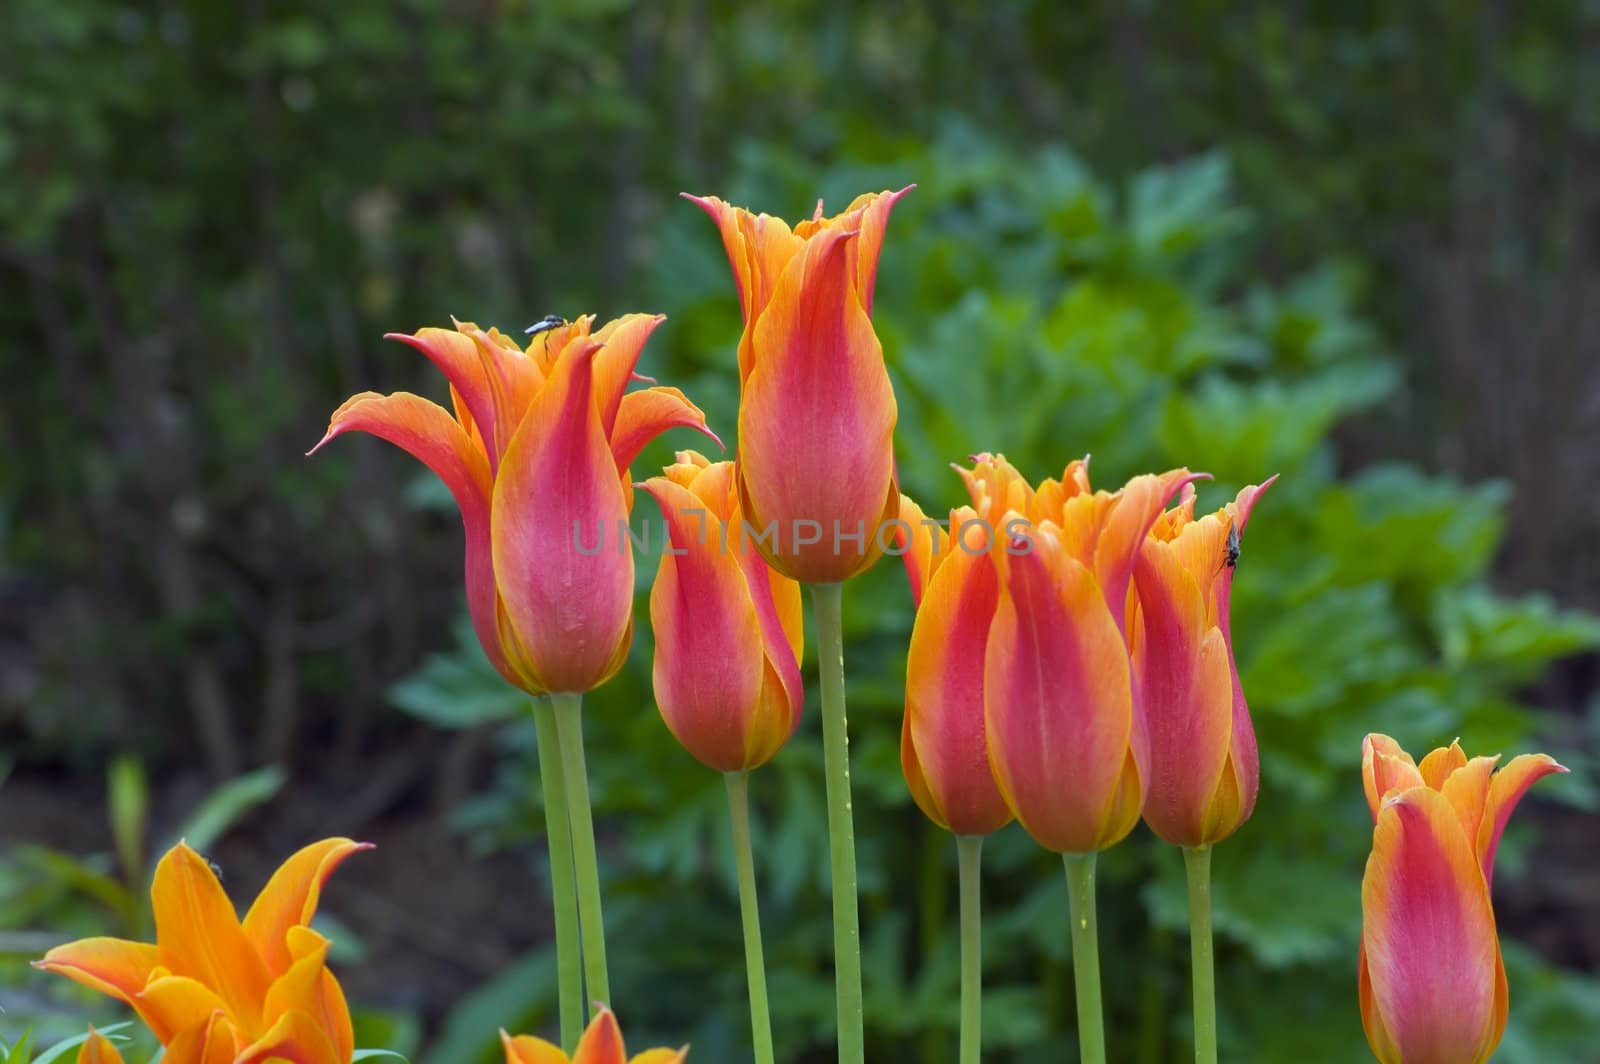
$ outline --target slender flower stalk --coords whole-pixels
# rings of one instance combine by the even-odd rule
[[[818,631],[825,767],[833,901],[834,954],[838,1024],[838,1058],[841,1064],[861,1064],[864,1060],[864,1038],[856,868],[848,752],[842,632],[842,589],[840,584],[812,584],[810,588]]]
[[[961,961],[960,1064],[979,1064],[981,1057],[981,1004],[982,960],[980,891],[981,887],[981,850],[984,836],[957,836],[959,887]]]
[[[539,766],[544,805],[556,939],[561,1045],[566,1052],[573,1052],[584,1027],[583,989],[577,901],[570,817],[554,710],[548,696],[533,699],[533,713],[537,731]]]
[[[1069,893],[1069,913],[1072,925],[1071,934],[1081,1064],[1105,1064],[1106,1054],[1100,981],[1095,893],[1095,868],[1097,852],[1063,854]]]
[[[1210,889],[1210,846],[1202,846],[1183,848],[1187,875],[1193,990],[1193,1013],[1196,1064],[1217,1064],[1217,1046],[1215,988]]]
[[[572,838],[573,865],[575,870],[587,999],[597,1009],[611,1002],[608,976],[598,863],[581,728],[581,693],[558,693],[551,696],[560,751]]]
[[[737,870],[753,1039],[756,1064],[773,1064],[774,1054],[769,1011],[749,815],[748,774],[742,771],[725,773],[725,779],[728,793],[734,852]]]

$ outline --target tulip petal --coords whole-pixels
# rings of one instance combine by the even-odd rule
[[[687,1059],[687,1046],[676,1050],[661,1048],[647,1050],[633,1057],[629,1064],[681,1064]]]
[[[1100,522],[1093,550],[1093,566],[1094,574],[1120,630],[1126,632],[1128,590],[1137,557],[1151,528],[1170,500],[1184,485],[1209,476],[1178,469],[1160,475],[1148,474],[1134,477],[1116,495]]]
[[[346,431],[361,431],[379,437],[409,453],[433,471],[449,489],[460,511],[465,534],[465,581],[469,611],[478,640],[496,669],[514,685],[520,682],[506,660],[498,633],[497,599],[492,560],[490,525],[491,476],[489,464],[479,445],[441,406],[405,392],[385,396],[370,392],[351,397],[334,413],[327,433],[311,453]]]
[[[1371,1008],[1404,1062],[1474,1062],[1486,1060],[1503,1032],[1504,1015],[1498,993],[1503,970],[1489,893],[1471,845],[1443,794],[1418,786],[1387,799],[1380,810],[1362,886],[1363,942],[1370,982]]]
[[[77,1058],[77,1064],[123,1064],[123,1057],[113,1043],[91,1026],[86,1039],[81,1045]]]
[[[1497,756],[1473,758],[1443,780],[1440,790],[1455,811],[1464,833],[1469,840],[1477,840],[1488,800],[1494,767],[1498,760]]]
[[[140,1017],[163,1044],[168,1044],[185,1032],[193,1030],[205,1031],[214,1015],[225,1014],[228,1006],[214,989],[190,976],[164,975],[154,979],[137,997],[133,1004]],[[195,1041],[197,1048],[204,1045],[204,1038]]]
[[[311,1016],[303,1012],[291,1011],[284,1014],[257,1040],[238,1053],[233,1064],[263,1064],[270,1061],[274,1064],[281,1060],[293,1064],[346,1064],[347,1058],[341,1059],[328,1036]]]
[[[290,927],[287,936],[294,959],[288,968],[268,989],[263,1007],[263,1022],[269,1027],[290,1012],[298,1011],[310,1016],[329,1039],[342,1060],[348,1060],[354,1046],[352,1023],[341,987],[326,967],[329,941],[305,926]]]
[[[150,895],[162,965],[175,976],[189,976],[218,992],[231,1015],[247,1028],[259,1021],[261,1004],[269,982],[268,972],[243,930],[232,905],[206,859],[182,842],[161,858],[155,873]]]
[[[321,889],[333,872],[349,855],[374,848],[371,844],[338,837],[325,839],[302,848],[279,867],[257,897],[243,920],[244,932],[272,975],[277,977],[287,971],[293,960],[286,937],[291,927],[310,924],[320,900]]]
[[[613,427],[628,384],[634,377],[634,371],[645,343],[653,332],[665,319],[665,315],[632,313],[609,322],[589,338],[604,345],[594,357],[594,394],[603,429],[608,437],[614,438]]]
[[[534,686],[553,692],[583,692],[603,682],[620,664],[619,649],[630,631],[634,560],[622,530],[627,518],[627,502],[592,399],[592,349],[568,349],[523,420],[507,452],[493,487],[491,534],[494,571],[509,626],[519,641],[518,666]],[[598,541],[597,550],[583,546]]]
[[[160,961],[158,948],[154,945],[106,937],[80,939],[54,948],[32,964],[36,968],[65,976],[78,983],[132,1005],[137,994],[144,988]]]
[[[864,307],[869,315],[872,311],[879,260],[890,213],[898,200],[915,188],[914,184],[893,192],[887,191],[859,196],[843,214],[839,221],[843,228],[858,228],[861,235],[854,248],[857,286]]]
[[[527,1035],[511,1036],[502,1029],[500,1033],[505,1056],[505,1064],[570,1064],[568,1057],[560,1048],[542,1039]]]
[[[232,1064],[238,1046],[234,1029],[226,1014],[219,1010],[213,1013],[201,1023],[181,1031],[167,1044],[163,1064]]]
[[[1122,806],[1134,708],[1127,648],[1091,572],[1040,535],[1030,553],[1004,556],[1001,596],[987,646],[984,682],[986,730],[996,783],[1016,818],[1042,846],[1061,853],[1086,853],[1117,842],[1115,814]]]
[[[1392,738],[1380,733],[1371,733],[1364,738],[1362,749],[1363,785],[1372,815],[1376,822],[1384,798],[1392,793],[1426,785],[1410,755]]]
[[[684,198],[699,205],[716,223],[732,268],[746,326],[745,339],[741,341],[739,363],[742,382],[749,371],[748,350],[749,324],[770,301],[777,281],[789,261],[801,251],[805,244],[782,219],[766,214],[756,214],[730,205],[716,197],[699,197],[683,194]]]
[[[603,1005],[580,1039],[572,1060],[572,1064],[625,1064],[626,1052],[620,1029],[612,1011]]]
[[[986,835],[1005,825],[1012,818],[990,771],[984,716],[984,678],[986,646],[999,598],[999,579],[989,555],[957,550],[939,567],[916,614],[908,652],[902,765],[907,766],[908,748],[916,770],[906,767],[908,781],[921,809],[935,822],[959,835]]]
[[[1437,748],[1427,754],[1417,766],[1424,782],[1430,789],[1441,790],[1446,780],[1453,773],[1467,764],[1467,758],[1458,741],[1452,741],[1450,746]]]
[[[900,525],[896,528],[895,549],[901,552],[911,590],[914,606],[919,606],[928,583],[934,572],[943,561],[949,545],[949,534],[937,520],[929,519],[923,510],[912,498],[901,493],[898,519]],[[973,514],[968,508],[965,513]]]
[[[1566,768],[1545,754],[1524,754],[1516,757],[1494,774],[1488,793],[1482,819],[1476,839],[1476,847],[1485,881],[1492,883],[1493,866],[1499,842],[1506,823],[1518,802],[1534,783],[1552,773],[1567,773]]]
[[[753,365],[743,384],[739,416],[739,460],[737,469],[743,511],[759,529],[777,521],[777,543],[762,550],[777,569],[802,582],[839,582],[869,567],[879,552],[876,541],[881,521],[898,513],[892,440],[897,408],[879,342],[848,273],[847,245],[854,235],[825,230],[807,243],[804,253],[791,260],[753,330]],[[818,542],[802,544],[800,523],[816,522]]]
[[[414,334],[388,333],[384,338],[404,343],[427,357],[449,380],[453,396],[457,396],[481,434],[493,457],[499,455],[495,448],[497,416],[490,380],[477,345],[472,337],[461,331],[428,327]],[[486,467],[490,462],[490,457],[486,456]]]
[[[724,446],[719,437],[707,426],[703,412],[675,387],[659,386],[628,393],[621,397],[609,438],[617,472],[625,477],[630,464],[650,441],[669,429],[677,427],[691,428],[710,438],[720,448]]]

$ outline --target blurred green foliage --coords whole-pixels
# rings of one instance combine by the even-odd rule
[[[1261,744],[1264,786],[1254,819],[1215,854],[1225,1059],[1358,1059],[1365,1050],[1353,988],[1360,874],[1371,831],[1356,775],[1362,734],[1379,729],[1422,751],[1459,734],[1471,751],[1523,750],[1537,724],[1514,694],[1553,658],[1600,644],[1600,620],[1494,594],[1482,581],[1503,529],[1504,487],[1461,485],[1396,464],[1341,477],[1335,429],[1392,394],[1398,378],[1374,331],[1354,312],[1340,271],[1325,267],[1276,286],[1254,282],[1238,268],[1253,218],[1231,193],[1225,160],[1209,155],[1107,187],[1064,149],[1014,152],[958,124],[894,163],[815,170],[778,150],[748,157],[731,197],[794,214],[818,192],[837,205],[856,191],[920,182],[891,220],[875,313],[900,398],[899,455],[904,487],[933,511],[963,498],[948,464],[978,450],[1000,450],[1035,478],[1091,451],[1098,484],[1184,463],[1216,474],[1201,503],[1215,506],[1245,483],[1283,474],[1252,524],[1235,587],[1235,646]],[[597,807],[603,816],[615,987],[633,1030],[690,1041],[719,1061],[742,1045],[744,1019],[737,924],[720,782],[677,748],[650,705],[643,614],[628,671],[590,699],[588,739]],[[951,842],[911,806],[898,770],[898,722],[911,600],[892,561],[847,589],[848,669],[863,903],[868,1025],[874,1059],[948,1060],[957,1012]],[[832,1015],[821,767],[813,685],[807,720],[792,745],[751,781],[763,828],[758,850],[778,1044],[822,1054]],[[986,847],[986,1041],[994,1059],[1034,1059],[1071,1045],[1066,903],[1059,867],[1011,826]],[[1178,855],[1142,833],[1102,859],[1105,979],[1118,1060],[1171,1061],[1188,1052],[1184,884]],[[460,812],[460,825],[491,847],[539,834],[531,723],[461,630],[459,653],[437,656],[394,691],[396,704],[438,726],[466,727],[503,717],[506,755],[498,788]],[[667,223],[658,299],[675,324],[649,359],[727,377],[738,313],[716,237],[698,211]],[[1574,1059],[1600,1015],[1600,984],[1553,974],[1514,950],[1513,1025],[1504,1060]],[[482,993],[499,1010],[548,1023],[549,979],[518,970]],[[482,1023],[452,1027],[428,1060],[492,1058]],[[734,423],[730,393],[678,375],[721,427]],[[635,522],[659,522],[646,505]]]

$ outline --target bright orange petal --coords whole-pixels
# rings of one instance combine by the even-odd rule
[[[160,962],[156,945],[103,937],[78,940],[53,948],[40,960],[33,963],[36,968],[62,975],[90,988],[130,1004],[149,981],[152,972]]]
[[[620,1029],[612,1011],[603,1005],[582,1036],[572,1059],[572,1064],[626,1064],[626,1053]]]
[[[676,1050],[661,1048],[647,1050],[633,1057],[629,1064],[682,1064],[687,1058],[687,1047]]]
[[[1432,789],[1441,791],[1447,778],[1458,769],[1467,765],[1467,759],[1458,741],[1453,741],[1448,747],[1440,747],[1429,752],[1417,766],[1425,784]]]
[[[292,961],[286,936],[290,928],[297,925],[309,925],[318,906],[322,887],[337,867],[352,854],[373,848],[371,844],[335,837],[306,846],[283,862],[257,897],[243,921],[244,932],[274,978],[287,970]]]
[[[902,493],[894,543],[895,549],[901,552],[911,589],[914,607],[919,605],[932,574],[943,561],[949,547],[949,532],[936,520],[930,519],[914,500]]]
[[[511,1036],[502,1029],[500,1033],[503,1048],[505,1052],[505,1064],[570,1064],[568,1056],[558,1047],[542,1039],[527,1035]]]
[[[513,438],[494,484],[491,533],[495,576],[509,625],[519,642],[517,666],[534,686],[553,692],[584,692],[601,683],[620,665],[619,649],[631,631],[634,562],[625,532],[627,502],[591,396],[593,349],[571,353],[570,345]]]
[[[261,1005],[269,980],[268,971],[240,925],[237,914],[207,860],[181,841],[161,859],[155,871],[151,894],[161,964],[175,976],[189,976],[216,991],[240,1025],[249,1028],[259,1022]]]
[[[341,1059],[347,1059],[354,1048],[352,1022],[340,986],[325,966],[329,943],[327,939],[306,927],[289,928],[287,937],[294,960],[268,990],[263,1007],[263,1022],[270,1027],[289,1012],[298,1011],[309,1015],[328,1037]]]
[[[303,1012],[291,1011],[281,1016],[264,1035],[238,1053],[233,1064],[276,1064],[280,1060],[292,1064],[347,1064],[348,1057],[342,1059],[325,1032],[313,1017]]]
[[[218,993],[198,980],[189,976],[164,975],[152,980],[133,1003],[141,1018],[163,1044],[169,1044],[182,1033],[194,1029],[205,1029],[213,1015],[225,1013],[227,1005]]]
[[[604,431],[610,437],[628,384],[635,376],[635,369],[644,345],[652,333],[665,319],[665,315],[632,313],[612,321],[591,334],[591,339],[604,345],[594,357],[594,395]]]
[[[1446,797],[1426,787],[1415,787],[1386,799],[1380,811],[1362,887],[1363,939],[1373,1008],[1403,1061],[1480,1062],[1487,1059],[1504,1031],[1496,990],[1504,972],[1489,894],[1472,846]]]
[[[1411,756],[1403,750],[1395,740],[1381,733],[1371,733],[1364,738],[1362,748],[1363,785],[1373,819],[1377,819],[1384,798],[1389,794],[1425,784]]]
[[[1520,754],[1494,774],[1489,790],[1480,827],[1476,839],[1476,848],[1485,880],[1492,882],[1494,859],[1504,827],[1516,805],[1535,782],[1553,773],[1567,773],[1567,769],[1546,754]]]
[[[232,1064],[238,1047],[235,1030],[224,1013],[218,1010],[204,1021],[181,1032],[167,1045],[162,1064]]]
[[[77,1064],[123,1064],[123,1058],[115,1045],[91,1026],[86,1040],[81,1044],[77,1058]]]
[[[722,440],[707,426],[703,412],[677,388],[659,386],[628,393],[622,397],[609,436],[611,449],[619,475],[626,476],[629,465],[649,442],[666,430],[677,427],[691,428],[703,434],[723,448]]]

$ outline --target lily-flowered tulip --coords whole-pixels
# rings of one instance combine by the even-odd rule
[[[991,772],[985,728],[984,687],[985,650],[999,599],[999,580],[986,530],[971,507],[950,510],[948,529],[927,518],[921,508],[907,496],[901,496],[900,520],[909,534],[903,555],[917,608],[906,662],[906,695],[900,763],[916,805],[935,823],[960,836],[984,836],[1004,826],[1013,818]]]
[[[1141,544],[1173,494],[1196,476],[1185,470],[1135,477],[1117,492],[1091,491],[1086,460],[1069,463],[1060,480],[1045,480],[1035,490],[1002,456],[976,455],[974,469],[963,472],[976,514],[996,531],[992,556],[1000,576],[999,600],[985,655],[984,698],[990,765],[1007,807],[1033,838],[1050,851],[1081,855],[1107,848],[1128,835],[1140,816],[1147,780],[1145,741],[1125,637],[1131,575]]]
[[[511,1036],[505,1030],[500,1031],[507,1064],[681,1064],[687,1057],[687,1048],[675,1050],[660,1048],[648,1050],[628,1060],[620,1030],[614,1015],[609,1009],[602,1006],[580,1040],[574,1055],[570,1058],[558,1047],[542,1039],[527,1035]]]
[[[1259,761],[1255,736],[1233,654],[1229,605],[1240,541],[1256,499],[1274,482],[1244,488],[1233,502],[1196,520],[1192,487],[1185,486],[1181,503],[1157,519],[1135,559],[1136,609],[1130,635],[1134,671],[1148,736],[1148,784],[1143,819],[1162,840],[1189,848],[1213,844],[1231,835],[1251,815],[1259,786]]]
[[[91,1026],[88,1036],[80,1047],[76,1064],[123,1064],[123,1058],[114,1044]]]
[[[533,694],[587,691],[620,669],[630,643],[634,560],[625,527],[632,496],[627,467],[649,440],[674,425],[693,428],[713,438],[700,411],[677,389],[657,386],[627,393],[642,346],[663,317],[634,313],[592,331],[592,316],[541,332],[524,349],[499,331],[459,322],[454,330],[425,328],[413,335],[389,334],[419,351],[449,379],[454,414],[414,394],[359,393],[335,411],[323,443],[350,430],[366,431],[399,446],[429,467],[449,488],[461,512],[466,536],[465,576],[469,609],[477,636],[491,662],[507,680]]]
[[[52,949],[34,966],[63,975],[130,1005],[165,1047],[165,1064],[251,1064],[288,1059],[303,1064],[349,1064],[354,1050],[351,1023],[342,990],[325,963],[330,941],[309,927],[326,879],[346,857],[371,845],[333,837],[311,845],[290,856],[263,889],[241,922],[206,858],[181,842],[158,863],[151,890],[157,942],[150,944],[110,938],[88,938]]]
[[[1430,752],[1419,765],[1389,736],[1372,733],[1363,742],[1363,784],[1376,826],[1362,885],[1363,926],[1359,966],[1359,996],[1364,1028],[1373,1051],[1382,1064],[1475,1064],[1489,1059],[1503,1035],[1508,1013],[1508,990],[1490,894],[1494,859],[1501,834],[1513,808],[1536,780],[1566,769],[1545,754],[1518,755],[1496,772],[1497,756],[1467,758],[1457,742]]]
[[[879,528],[899,512],[892,443],[898,408],[870,316],[878,261],[890,210],[907,189],[860,196],[841,214],[824,219],[820,202],[814,217],[791,227],[781,219],[736,208],[715,197],[692,197],[717,223],[739,290],[744,326],[738,352],[741,391],[738,430],[737,482],[745,517],[755,529],[773,531],[757,545],[779,572],[806,583],[839,583],[871,566],[880,554]]]
[[[696,452],[685,451],[660,475],[640,485],[659,503],[667,522],[671,549],[663,553],[650,598],[650,615],[656,642],[653,676],[657,704],[670,730],[692,755],[711,768],[724,772],[747,771],[767,762],[788,741],[799,721],[804,699],[799,662],[804,642],[799,584],[775,572],[743,536],[732,462],[712,463]]]

